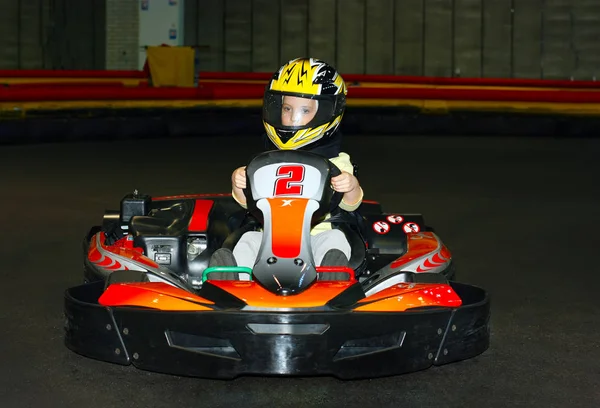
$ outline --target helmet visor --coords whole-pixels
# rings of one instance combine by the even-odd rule
[[[335,117],[335,99],[325,97],[313,96],[306,96],[267,91],[265,95],[263,107],[263,119],[270,125],[278,129],[287,130],[297,130],[309,128],[314,128],[329,122]]]

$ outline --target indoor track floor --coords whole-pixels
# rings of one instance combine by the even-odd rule
[[[372,137],[347,137],[346,149],[360,166],[360,179],[368,199],[379,200],[388,212],[422,212],[453,253],[458,269],[458,279],[488,289],[492,298],[491,346],[484,354],[473,359],[412,374],[373,380],[341,381],[334,378],[273,378],[243,377],[228,382],[168,376],[92,360],[74,354],[63,345],[63,290],[82,281],[81,239],[89,227],[99,222],[106,207],[117,209],[121,197],[135,189],[153,195],[230,191],[230,172],[246,162],[250,153],[249,138],[212,138],[113,142],[67,143],[51,145],[0,146],[0,217],[2,229],[0,319],[3,334],[0,340],[0,407],[245,407],[510,407],[600,407],[600,272],[598,255],[600,218],[600,139],[412,137]]]

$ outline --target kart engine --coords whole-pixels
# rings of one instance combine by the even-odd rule
[[[187,257],[189,261],[193,261],[199,255],[207,248],[207,238],[204,236],[200,236],[198,237],[192,237],[188,238],[187,243]]]

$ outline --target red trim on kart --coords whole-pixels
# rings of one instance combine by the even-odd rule
[[[352,282],[356,282],[355,273],[355,272],[352,268],[343,266],[318,266],[315,268],[317,273],[341,273],[339,272],[347,273],[349,277],[347,280],[348,281]]]
[[[127,244],[126,246],[105,245],[106,238],[103,232],[99,232],[91,239],[90,246],[88,253],[88,259],[96,265],[98,265],[103,256],[97,247],[96,242],[96,238],[99,234],[102,249],[112,254],[120,256],[130,260],[132,260],[153,268],[157,268],[160,266],[148,258],[141,253],[139,248],[129,248]],[[109,259],[109,255],[104,255],[105,258]]]
[[[188,231],[206,231],[207,227],[209,213],[213,206],[214,202],[215,201],[202,199],[197,199],[195,202],[193,213],[189,222],[188,227]]]

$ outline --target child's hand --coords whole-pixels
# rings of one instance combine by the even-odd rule
[[[341,174],[331,179],[331,183],[334,190],[338,192],[345,193],[350,192],[354,190],[359,187],[359,183],[357,178],[353,175],[347,172],[343,171]]]
[[[232,174],[232,183],[234,187],[241,190],[246,188],[246,175],[245,166],[236,169]]]

